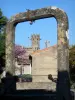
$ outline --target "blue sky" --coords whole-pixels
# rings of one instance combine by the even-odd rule
[[[0,0],[0,7],[2,10],[4,15],[8,17],[6,18],[9,18],[14,15],[21,12],[25,12],[27,8],[28,9],[33,10],[38,8],[42,8],[50,6],[54,6],[58,7],[62,9],[67,13],[69,21],[69,43],[71,44],[75,44],[75,10],[74,12],[75,8],[75,0]],[[40,34],[41,41],[40,42],[40,47],[41,49],[45,47],[45,41],[48,40],[50,41],[50,44],[51,46],[57,43],[57,23],[55,19],[53,18],[48,18],[44,19],[36,20],[35,23],[34,22],[31,26],[29,23],[30,22],[26,22],[20,23],[16,26],[15,33],[15,43],[18,44],[25,46],[29,46],[31,45],[31,41],[27,38],[29,37],[32,36],[30,35],[34,33],[36,34]]]

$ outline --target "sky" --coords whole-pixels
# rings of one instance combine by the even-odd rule
[[[33,10],[42,8],[51,6],[55,6],[60,8],[64,10],[67,13],[69,21],[69,44],[71,45],[75,44],[75,10],[74,12],[75,8],[75,0],[0,0],[0,8],[1,8],[4,15],[9,19],[12,18],[10,17],[21,12],[26,12],[26,8],[27,9]],[[40,34],[40,39],[41,37],[40,43],[40,47],[41,49],[45,48],[45,42],[46,40],[50,41],[50,46],[57,44],[57,23],[55,18],[46,18],[44,19],[36,20],[31,26],[29,22],[23,22],[18,24],[15,29],[15,43],[21,45],[25,46],[26,47],[31,46],[31,39],[30,41],[31,34]]]

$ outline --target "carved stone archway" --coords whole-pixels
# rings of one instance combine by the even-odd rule
[[[20,13],[16,15],[11,17],[11,19],[7,22],[6,31],[6,73],[8,73],[12,75],[14,75],[15,71],[15,56],[14,52],[15,40],[15,28],[17,24],[21,22],[32,21],[32,22],[39,19],[54,17],[56,19],[57,23],[57,58],[58,74],[57,89],[58,93],[57,91],[57,97],[58,99],[56,100],[61,100],[61,98],[65,97],[65,100],[70,100],[70,95],[69,74],[69,51],[68,30],[69,29],[68,26],[68,18],[65,12],[62,10],[56,7],[46,7],[48,8],[44,8],[33,10],[29,10],[26,12]]]
[[[34,21],[40,19],[54,17],[56,19],[57,23],[57,32],[58,30],[57,34],[58,32],[57,37],[57,54],[58,66],[57,64],[58,68],[58,71],[67,71],[68,73],[69,69],[68,56],[68,18],[65,12],[62,10],[56,7],[52,7],[54,6],[50,7],[44,8],[33,10],[29,10],[26,12],[20,13],[16,15],[11,17],[11,19],[7,22],[6,31],[6,72],[8,72],[13,75],[14,75],[15,67],[14,69],[15,64],[14,66],[15,63],[14,62],[15,58],[14,53],[15,37],[15,28],[18,23],[23,22],[30,21]]]

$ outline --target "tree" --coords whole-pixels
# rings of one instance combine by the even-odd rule
[[[72,69],[75,69],[75,45],[73,45],[69,50],[69,62],[70,70],[73,74],[74,72],[72,71],[75,71],[75,70]]]
[[[7,19],[3,14],[2,10],[0,8],[0,73],[2,73],[3,68],[5,65],[5,31],[6,27]]]
[[[19,60],[23,61],[27,59],[28,59],[28,54],[26,50],[23,46],[17,45],[15,43],[15,57],[17,62],[21,61]],[[20,70],[21,75],[22,75],[22,71],[23,65],[21,65],[19,70]],[[17,68],[16,65],[15,67]]]
[[[69,50],[69,65],[70,71],[71,81],[75,83],[75,45],[72,45]]]
[[[19,45],[16,45],[15,43],[15,58],[17,58],[21,56],[26,54],[26,52],[25,48]]]
[[[5,26],[7,22],[7,18],[3,15],[1,8],[0,11],[0,33],[3,33],[4,31]]]

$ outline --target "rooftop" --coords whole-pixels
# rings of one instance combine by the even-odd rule
[[[31,55],[33,55],[41,52],[48,51],[50,49],[58,48],[57,47],[57,45],[53,45],[55,46],[51,46],[47,48],[45,48],[41,50],[34,51]]]

